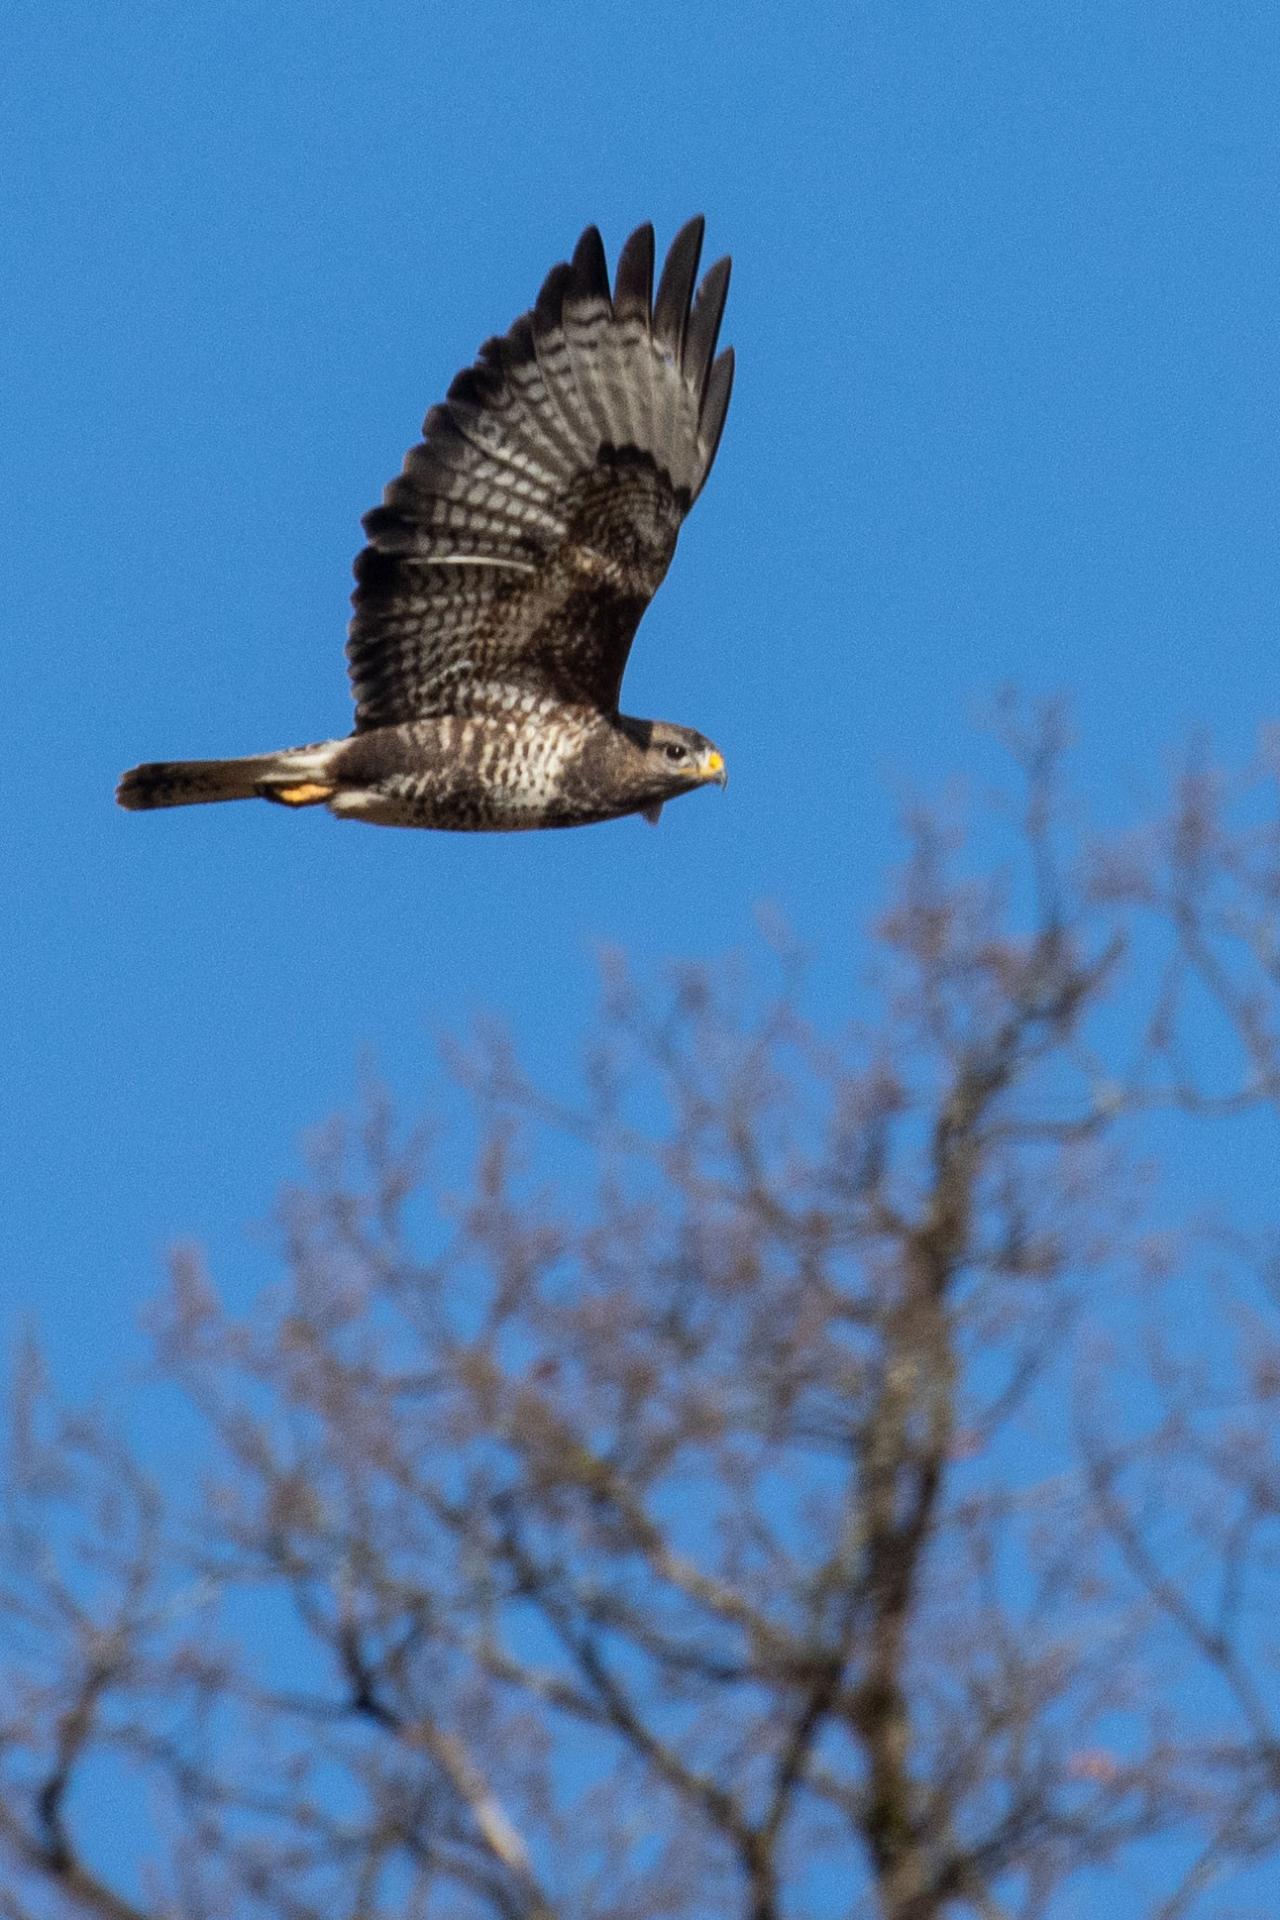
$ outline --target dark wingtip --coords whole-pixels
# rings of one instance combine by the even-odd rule
[[[668,253],[668,264],[687,250],[691,256],[695,275],[697,261],[700,256],[705,230],[705,216],[700,213],[691,216],[677,232]]]
[[[705,226],[704,216],[696,215],[679,230],[667,255],[654,304],[653,317],[653,336],[679,357],[682,351]]]
[[[713,264],[704,277],[696,293],[685,336],[683,364],[686,374],[701,403],[714,356],[730,282],[731,260],[726,255]]]
[[[608,309],[612,304],[606,256],[599,230],[593,225],[586,228],[580,237],[572,257],[571,268],[574,292],[577,296],[601,300]]]
[[[548,273],[540,290],[533,309],[533,319],[535,330],[551,328],[560,324],[565,294],[573,278],[573,270],[568,263],[559,262]]]
[[[617,264],[613,307],[620,318],[638,313],[647,327],[651,322],[653,274],[655,255],[655,237],[652,223],[644,223],[631,234],[623,245]]]
[[[699,424],[700,438],[706,445],[705,461],[698,490],[704,485],[716,457],[732,391],[735,361],[733,348],[729,346],[712,363],[703,398]]]

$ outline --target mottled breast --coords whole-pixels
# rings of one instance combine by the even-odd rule
[[[530,828],[599,816],[571,807],[572,818],[562,819],[573,770],[593,732],[606,723],[601,717],[514,688],[483,710],[362,732],[345,744],[333,767],[340,785],[330,805],[335,813],[378,823],[476,831]]]

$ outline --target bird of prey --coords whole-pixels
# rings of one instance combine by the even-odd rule
[[[680,525],[707,479],[722,432],[733,379],[732,349],[715,354],[731,262],[718,260],[695,289],[704,223],[694,218],[676,236],[653,294],[654,234],[645,224],[622,247],[612,288],[599,231],[587,228],[571,259],[552,268],[532,310],[487,344],[425,419],[422,438],[363,525],[369,542],[357,558],[348,650],[356,728],[348,738],[239,759],[149,763],[124,774],[116,798],[136,810],[257,797],[296,807],[325,805],[338,817],[378,824],[478,831],[570,827],[638,812],[655,822],[665,801],[726,776],[722,753],[697,730],[620,713],[620,688],[634,633],[673,556]]]

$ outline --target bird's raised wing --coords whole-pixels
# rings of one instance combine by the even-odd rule
[[[476,364],[456,377],[443,404],[432,408],[401,472],[363,523],[369,543],[358,557],[348,652],[358,731],[478,707],[517,690],[614,711],[637,622],[669,566],[681,521],[705,482],[720,439],[732,383],[733,352],[714,353],[729,280],[729,259],[716,262],[693,294],[704,227],[698,217],[676,235],[653,297],[654,230],[640,227],[622,249],[612,292],[598,230],[585,231],[570,262],[553,268],[532,311],[482,348]]]

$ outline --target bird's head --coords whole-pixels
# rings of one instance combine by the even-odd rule
[[[664,802],[706,784],[727,785],[727,774],[722,753],[710,740],[695,730],[667,722],[623,720],[621,724],[630,745],[628,771],[638,807],[653,819]]]
[[[653,722],[645,755],[654,773],[672,782],[672,794],[692,786],[711,783],[724,787],[728,781],[723,755],[713,743],[697,731],[669,723]]]

